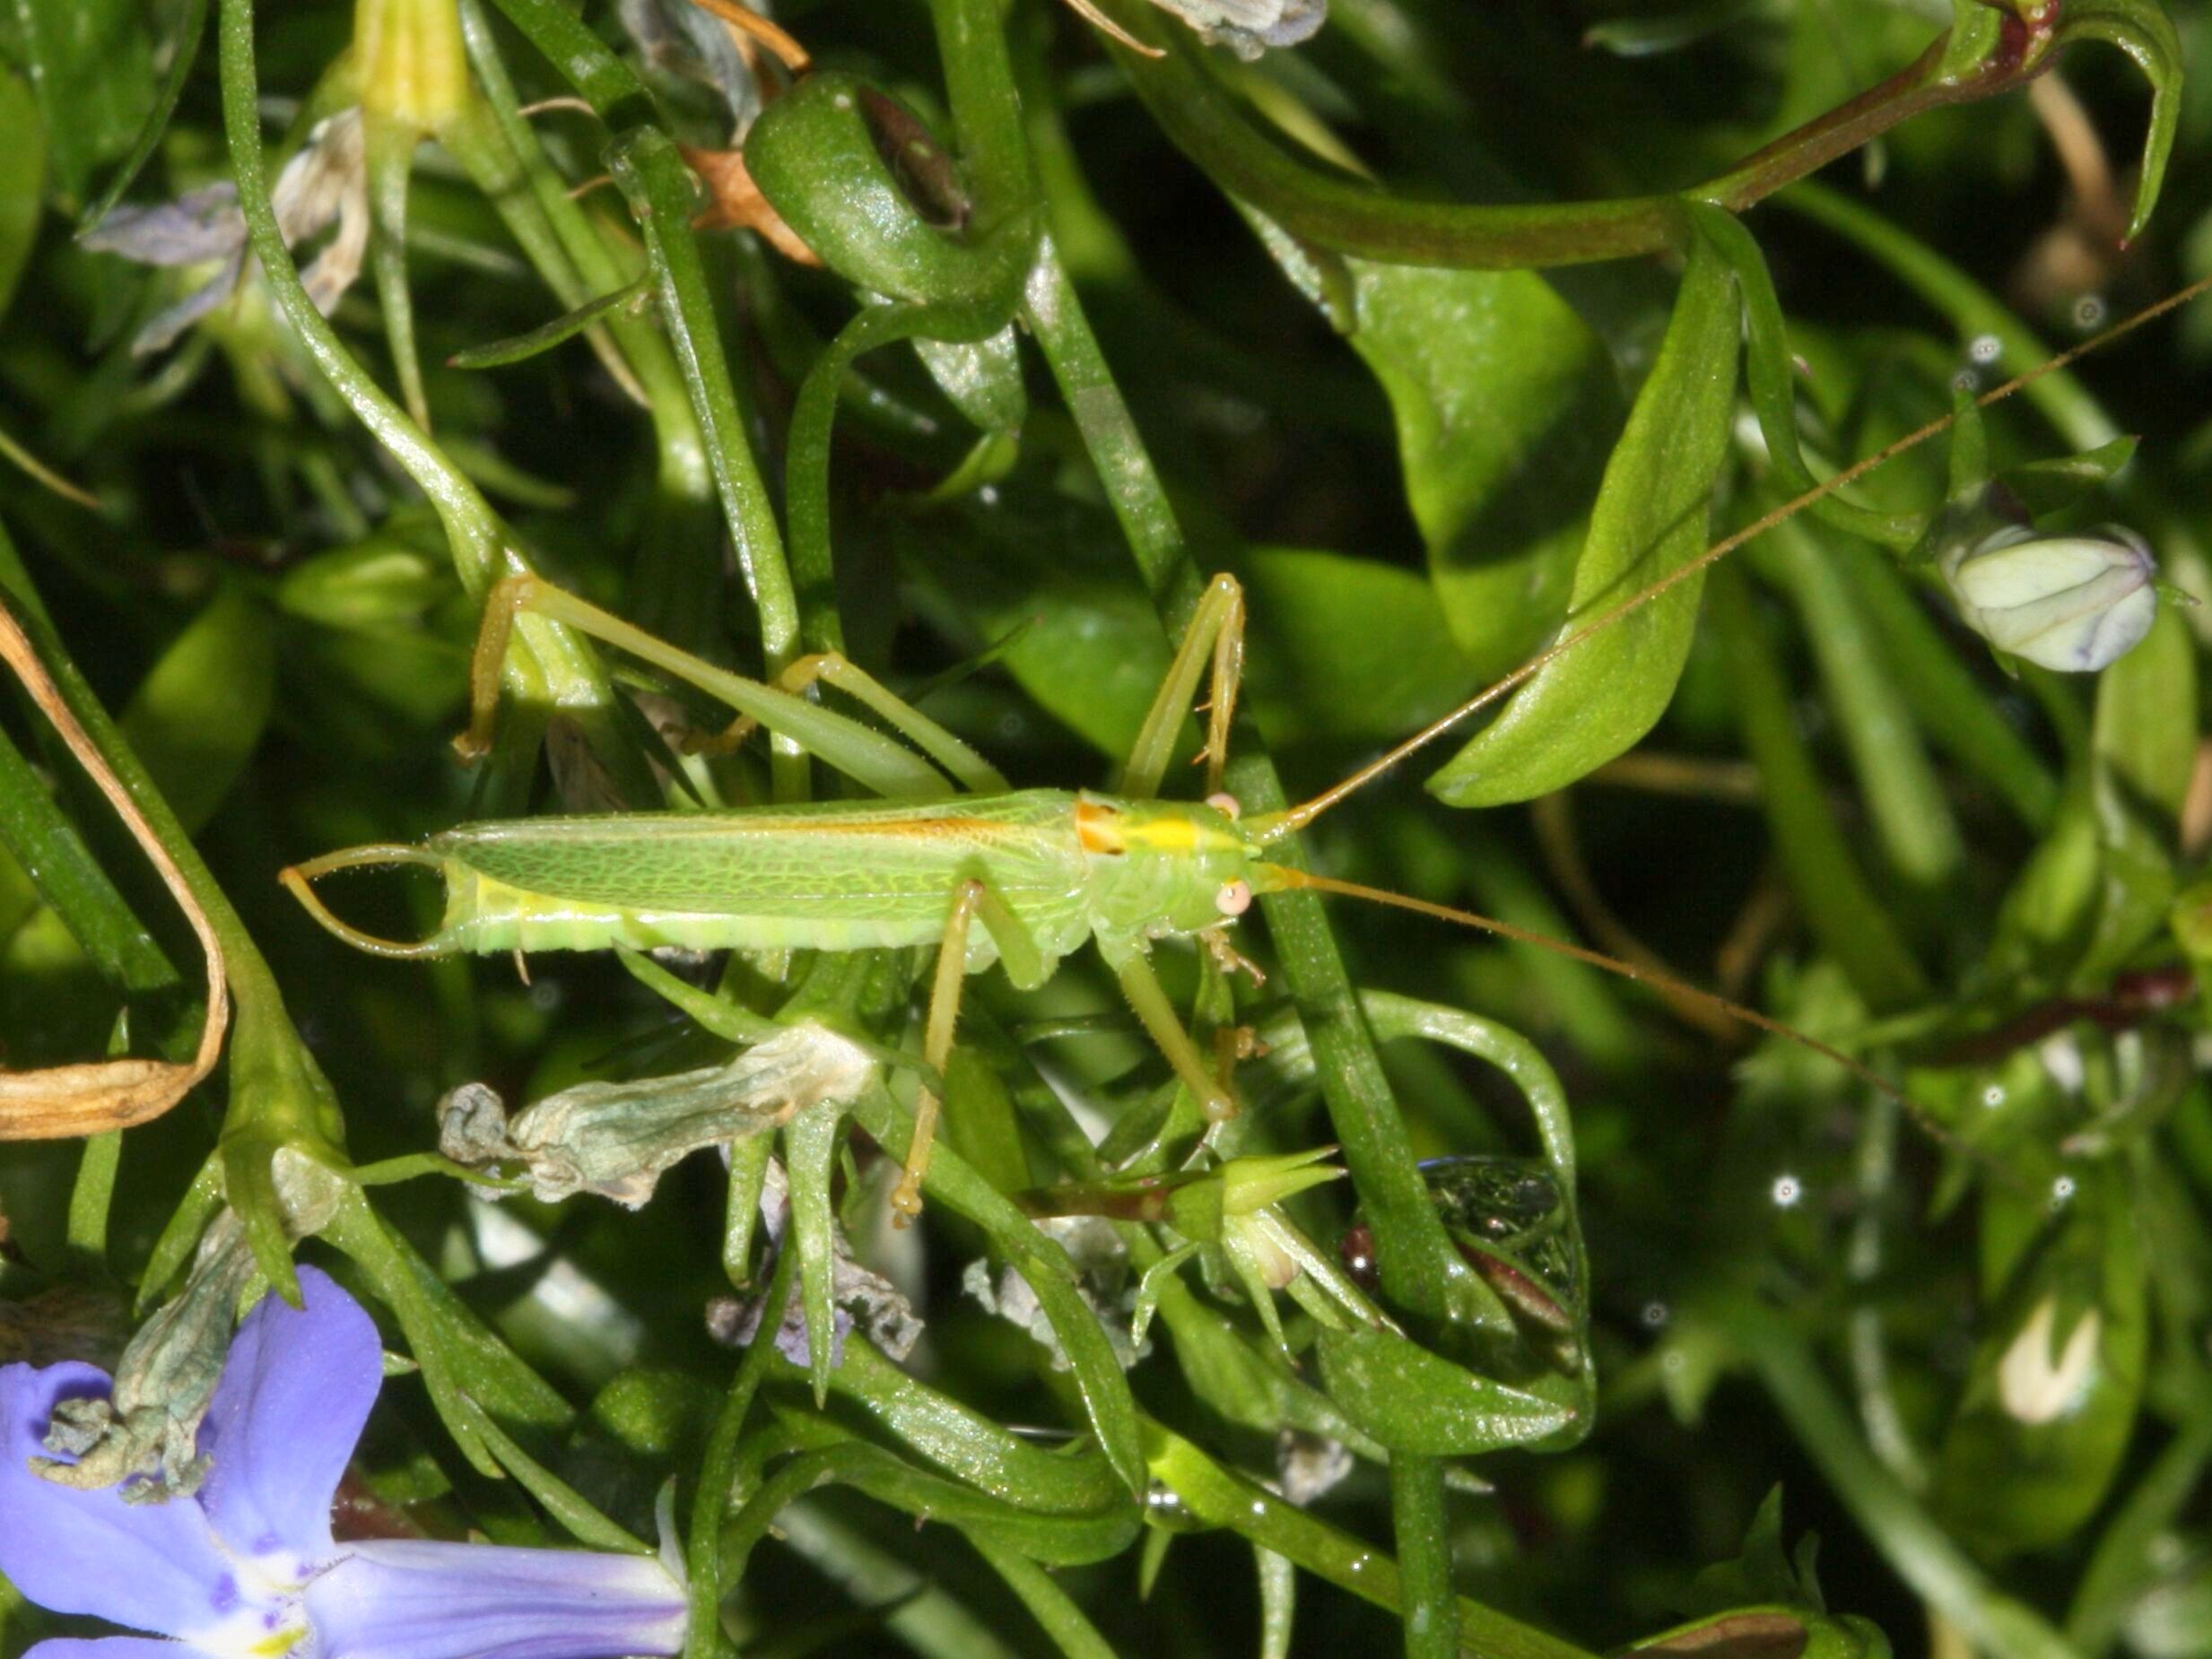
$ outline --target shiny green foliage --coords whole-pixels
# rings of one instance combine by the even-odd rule
[[[1973,399],[2202,272],[2212,232],[2212,23],[2152,0],[1910,8],[1868,0],[1338,0],[1310,39],[1304,7],[1185,5],[1101,0],[1146,57],[1048,0],[777,4],[816,67],[794,77],[686,0],[425,0],[443,55],[434,119],[360,129],[353,7],[216,0],[13,0],[0,22],[0,591],[222,942],[234,1016],[217,1073],[158,1122],[77,1145],[0,1138],[0,1359],[116,1359],[131,1325],[181,1294],[211,1228],[283,1291],[296,1252],[332,1266],[377,1312],[394,1365],[340,1530],[628,1548],[670,1514],[693,1606],[686,1655],[1647,1655],[1720,1659],[2185,1659],[2212,1652],[2212,776],[2206,764],[2212,312],[2187,308],[1977,411]],[[0,706],[0,1066],[189,1055],[205,1016],[196,934],[50,723],[13,692]],[[1268,863],[1413,896],[1625,960],[1642,985],[1526,942],[1260,881],[1212,950],[1183,935],[1242,904],[1170,848],[1125,862],[1107,962],[1076,906],[1075,790],[1203,796],[1205,709],[1139,729],[1216,571],[1241,585],[1243,678],[1223,777]],[[575,942],[718,948],[533,952],[383,962],[325,935],[276,884],[283,866],[364,843],[431,847],[492,905],[604,904]],[[2148,633],[2100,673],[2062,675],[1990,646],[2013,588],[1956,606],[1960,548],[2092,542],[2111,524],[2143,538],[2164,585]],[[927,1046],[934,942],[964,876],[997,881],[1039,932],[1024,967],[970,976],[949,1053]],[[456,758],[484,601],[527,571],[671,645],[588,636],[579,606],[518,620],[486,755]],[[440,927],[431,873],[332,873],[317,893],[365,934],[414,941]],[[1280,838],[1276,815],[1528,666],[1390,774]],[[1708,565],[1706,552],[1932,421],[1957,422]],[[886,1203],[927,1094],[945,1112],[913,1226]],[[0,1582],[0,1659],[92,1628],[28,1607]],[[1895,1090],[1700,999],[1707,990],[1842,1053]],[[829,650],[874,679],[762,690]],[[1180,1073],[1135,1010],[1189,1034]],[[1149,950],[1156,1001],[1116,971]]]

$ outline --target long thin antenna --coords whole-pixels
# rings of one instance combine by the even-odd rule
[[[1595,951],[1481,914],[1283,865],[1262,865],[1269,880],[1286,889],[1304,889],[1362,899],[1416,913],[1540,948],[1647,986],[1663,994],[1705,1007],[1750,1027],[1790,1040],[1833,1062],[1927,1121],[1898,1085],[1862,1062],[1755,1010],[1707,991],[1665,972],[1621,960]]]
[[[1582,642],[1646,605],[1783,520],[1949,428],[1957,418],[1955,411],[1930,421],[1772,510],[1713,545],[1685,565],[1616,604],[1362,769],[1302,804],[1253,821],[1250,831],[1263,844],[1300,830],[1476,713],[1505,696]],[[2092,339],[2075,345],[1975,399],[1973,407],[1985,409],[2212,290],[2210,274],[2155,302]]]

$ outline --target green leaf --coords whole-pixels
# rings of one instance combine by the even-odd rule
[[[614,54],[573,10],[555,0],[493,0],[500,12],[544,54],[548,61],[611,126],[618,127],[652,116],[650,95],[630,66]]]
[[[1244,569],[1251,616],[1249,686],[1263,725],[1274,742],[1288,743],[1313,736],[1378,743],[1426,724],[1462,700],[1486,675],[1457,646],[1437,593],[1416,574],[1392,566],[1329,552],[1265,547],[1250,552]]]
[[[1563,616],[1587,517],[1583,509],[1623,422],[1619,384],[1603,343],[1544,278],[1529,271],[1490,272],[1383,264],[1333,255],[1299,241],[1249,206],[1246,217],[1291,282],[1340,329],[1381,384],[1393,411],[1407,502],[1423,534],[1431,575],[1454,637],[1484,680],[1503,673],[1530,655]]]
[[[13,9],[36,100],[50,143],[55,194],[65,211],[81,204],[91,170],[129,150],[154,100],[152,43],[135,0],[14,0]]]
[[[2060,48],[2080,39],[2098,39],[2117,47],[2132,59],[2152,84],[2152,106],[2138,170],[2138,180],[2126,239],[2132,242],[2147,226],[2159,195],[2180,117],[2183,55],[2178,33],[2158,0],[2070,0],[2062,9],[2055,39]]]
[[[1710,498],[1728,447],[1729,423],[1735,402],[1740,322],[1737,284],[1721,256],[1702,237],[1694,243],[1665,341],[1607,466],[1575,578],[1566,627],[1580,628],[1688,563],[1705,547]],[[1662,714],[1687,659],[1703,578],[1692,577],[1546,665],[1516,693],[1502,713],[1429,780],[1430,790],[1454,806],[1496,805],[1531,798],[1570,784],[1634,744]]]
[[[1779,300],[1757,242],[1734,215],[1712,206],[1694,204],[1690,210],[1702,233],[1729,263],[1743,297],[1746,328],[1748,388],[1773,469],[1792,495],[1812,491],[1816,482],[1801,453],[1798,434],[1796,366]],[[1912,547],[1925,534],[1931,513],[1886,514],[1859,506],[1833,493],[1812,501],[1808,510],[1835,527],[1900,551]]]
[[[643,300],[649,291],[647,278],[597,298],[525,334],[456,352],[446,360],[448,367],[467,369],[480,369],[519,362],[540,354],[581,333],[616,309]]]
[[[135,694],[120,720],[123,732],[187,830],[197,830],[211,819],[259,743],[273,706],[275,682],[274,632],[272,616],[238,584],[228,582],[166,650]]]
[[[1574,1411],[1533,1394],[1476,1375],[1399,1335],[1366,1330],[1338,1332],[1323,1329],[1317,1334],[1321,1375],[1326,1389],[1349,1419],[1392,1451],[1436,1455],[1464,1455],[1538,1443],[1579,1429]]]
[[[1598,339],[1544,278],[1533,273],[1428,269],[1348,259],[1354,320],[1350,343],[1380,381],[1394,412],[1407,499],[1427,546],[1430,572],[1455,638],[1485,681],[1516,666],[1537,648],[1565,613],[1589,499],[1623,421],[1621,393],[1610,358]]]
[[[122,990],[144,991],[176,986],[179,977],[25,757],[4,734],[0,734],[0,838],[103,977]]]
[[[989,1495],[1027,1508],[1067,1513],[1102,1511],[1128,1504],[1132,1495],[1098,1454],[1086,1449],[1075,1455],[1052,1451],[1019,1436],[982,1413],[905,1375],[868,1342],[853,1338],[847,1342],[844,1361],[832,1375],[832,1387],[914,1454]]]
[[[2038,518],[2060,510],[2103,489],[2132,459],[2140,440],[2131,436],[2124,436],[2077,454],[2032,462],[2000,471],[1997,479],[2031,517]]]
[[[917,353],[942,391],[967,420],[988,434],[1017,432],[1026,417],[1028,404],[1015,327],[1012,324],[982,340],[942,342],[925,338],[915,341]]]

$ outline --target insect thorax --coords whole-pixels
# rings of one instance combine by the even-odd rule
[[[1087,863],[1087,902],[1094,934],[1109,960],[1140,947],[1145,939],[1189,934],[1222,923],[1227,916],[1221,899],[1225,890],[1250,881],[1253,857],[1233,820],[1215,807],[1197,803],[1130,800],[1085,794],[1076,801],[1077,832]]]

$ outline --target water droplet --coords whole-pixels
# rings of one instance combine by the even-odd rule
[[[2073,315],[2076,325],[2085,332],[2094,330],[2103,326],[2108,315],[2109,307],[2102,296],[2094,294],[2082,296],[2076,303]]]
[[[1976,391],[1981,384],[1980,377],[1973,369],[1962,369],[1950,379],[1950,387],[1955,392],[1970,393]]]
[[[1776,1177],[1772,1186],[1771,1194],[1772,1201],[1778,1207],[1786,1208],[1793,1207],[1803,1195],[1803,1189],[1798,1178],[1792,1175],[1783,1174]]]
[[[1993,334],[1983,334],[1973,338],[1968,345],[1968,354],[1974,363],[1986,365],[1995,362],[2002,353],[2002,342]]]
[[[1647,1327],[1656,1328],[1665,1325],[1669,1316],[1669,1309],[1663,1301],[1654,1299],[1645,1305],[1642,1314],[1642,1320]]]
[[[2063,1175],[2055,1178],[2051,1185],[2051,1208],[2055,1211],[2063,1207],[2076,1194],[2077,1184],[2072,1177]]]
[[[1668,1373],[1677,1373],[1682,1370],[1685,1362],[1684,1355],[1677,1350],[1669,1349],[1662,1357],[1660,1361],[1663,1370]]]
[[[2006,1090],[2001,1085],[1992,1083],[1982,1091],[1981,1103],[1985,1108],[1993,1109],[2004,1104],[2007,1097]]]
[[[993,484],[987,484],[980,487],[976,493],[979,503],[987,508],[997,507],[1000,499],[1000,492],[998,487]]]

